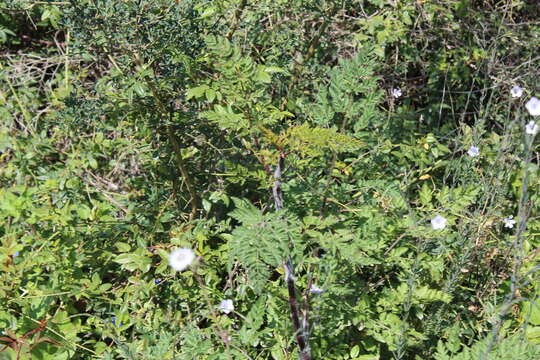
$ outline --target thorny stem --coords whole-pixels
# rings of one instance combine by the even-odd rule
[[[301,325],[299,313],[300,313],[295,286],[294,269],[291,258],[289,258],[285,265],[285,274],[289,296],[289,303],[291,310],[291,317],[296,339],[300,350],[299,359],[302,360],[311,360],[310,347],[308,342],[307,315],[305,312]]]
[[[309,330],[307,304],[305,304],[306,308],[302,312],[302,316],[300,316],[300,312],[295,283],[294,270],[294,266],[291,258],[289,257],[284,265],[285,271],[285,279],[287,286],[289,297],[289,304],[291,311],[291,318],[296,339],[300,351],[299,358],[301,360],[311,360],[311,352],[309,344]],[[281,179],[284,166],[284,154],[281,152],[274,173],[274,184],[272,190],[276,211],[283,209],[283,196],[281,188]]]

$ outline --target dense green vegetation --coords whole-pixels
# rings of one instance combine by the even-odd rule
[[[387,359],[540,359],[540,191],[539,148],[540,102],[540,8],[534,1],[414,0],[81,0],[59,1],[0,0],[0,359],[348,359],[352,360]]]

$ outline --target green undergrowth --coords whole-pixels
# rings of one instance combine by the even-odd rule
[[[539,252],[540,243],[538,138],[534,125],[540,121],[532,98],[540,97],[538,49],[540,44],[539,8],[530,1],[318,1],[88,0],[54,1],[0,1],[0,359],[348,359],[352,360],[387,359],[540,359]],[[177,248],[193,249],[197,258],[182,272],[169,267],[171,252]],[[235,309],[227,310],[221,301],[230,299]]]

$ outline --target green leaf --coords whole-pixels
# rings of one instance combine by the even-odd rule
[[[186,100],[190,100],[192,98],[198,98],[196,99],[203,97],[208,89],[209,89],[208,85],[202,85],[200,86],[188,89],[186,93]]]
[[[414,294],[415,299],[422,303],[428,303],[432,302],[441,301],[447,303],[451,301],[452,297],[448,294],[442,291],[430,288],[426,286],[422,286],[415,289]]]
[[[120,264],[126,264],[131,263],[137,261],[138,256],[137,255],[132,253],[127,253],[129,254],[122,254],[116,257],[116,258],[114,261]]]
[[[216,97],[216,91],[213,91],[215,90],[208,88],[205,93],[206,95],[206,97],[209,102],[213,102]]]
[[[83,204],[76,206],[76,210],[78,215],[81,219],[88,219],[91,217],[92,211],[87,205]]]
[[[47,20],[51,15],[51,11],[47,9],[48,10],[43,11],[43,13],[41,15],[41,21]]]
[[[140,96],[145,96],[147,95],[146,91],[141,83],[137,83],[132,86],[133,90]]]
[[[264,66],[260,66],[255,73],[253,78],[255,79],[253,80],[263,83],[270,83],[271,81],[271,77],[268,72],[265,71],[265,67]]]
[[[128,244],[124,242],[116,242],[115,245],[121,253],[122,252],[129,252],[131,250],[131,246]]]
[[[202,200],[203,209],[207,212],[209,212],[212,206],[212,203],[209,201],[205,199]]]
[[[355,358],[359,355],[360,351],[360,349],[358,345],[357,345],[353,346],[353,347],[350,352],[350,356],[351,358]]]
[[[432,196],[432,192],[428,185],[425,183],[424,183],[419,194],[420,199],[421,203],[425,206],[427,206],[431,205]]]

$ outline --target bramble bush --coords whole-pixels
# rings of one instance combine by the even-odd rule
[[[324,1],[82,0],[60,1],[0,0],[0,242],[0,359],[340,359],[344,360],[395,359],[540,359],[539,250],[540,246],[538,128],[540,124],[539,75],[540,9],[534,2],[449,0],[417,1]]]

